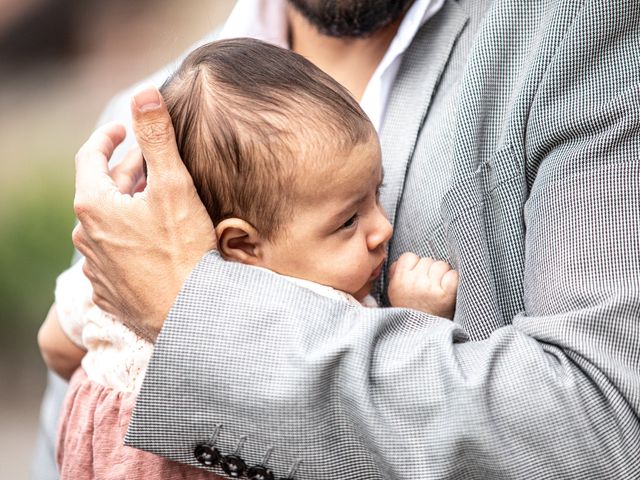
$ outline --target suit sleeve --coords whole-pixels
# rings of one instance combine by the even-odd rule
[[[221,260],[215,253],[208,254],[192,273],[176,301],[162,331],[127,435],[128,444],[197,466],[193,453],[196,444],[207,441],[216,425],[223,425],[215,446],[230,454],[240,438],[247,437],[241,454],[249,464],[259,463],[268,448],[273,447],[270,463],[277,476],[285,476],[290,466],[300,460],[297,479],[534,478],[640,478],[640,236],[640,99],[638,41],[639,9],[634,2],[587,2],[550,63],[529,113],[526,152],[534,171],[522,216],[525,227],[524,310],[484,341],[471,341],[457,324],[404,309],[366,309],[330,301],[271,275]]]

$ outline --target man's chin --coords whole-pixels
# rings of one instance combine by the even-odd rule
[[[361,1],[349,0],[287,0],[311,24],[323,35],[340,38],[364,38],[372,35],[384,27],[399,19],[403,15],[414,0],[365,0]]]

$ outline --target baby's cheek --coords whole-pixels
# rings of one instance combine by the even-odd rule
[[[351,257],[352,258],[344,263],[342,267],[342,280],[345,286],[345,290],[352,294],[358,292],[366,290],[365,297],[371,287],[370,282],[372,272],[370,264],[366,259],[360,259]]]

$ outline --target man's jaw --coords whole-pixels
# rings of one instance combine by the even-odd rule
[[[318,31],[324,35],[339,38],[365,38],[373,35],[377,32],[399,19],[408,9],[414,0],[366,0],[362,1],[348,0],[288,0],[288,3],[307,19]]]

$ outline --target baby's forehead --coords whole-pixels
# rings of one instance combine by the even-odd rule
[[[294,176],[301,202],[310,198],[326,195],[356,196],[366,189],[377,186],[382,180],[383,175],[380,154],[380,149],[376,138],[374,137],[367,142],[355,145],[347,150],[337,148],[333,150],[326,149],[324,154],[309,158],[305,158],[297,164]]]

